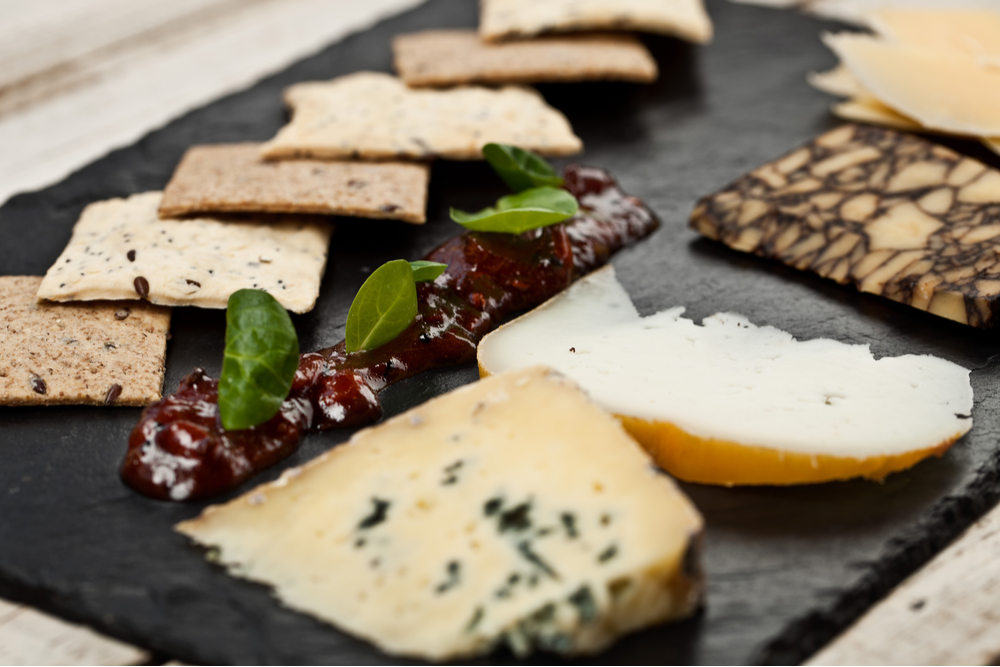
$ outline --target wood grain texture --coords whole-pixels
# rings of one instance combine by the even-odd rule
[[[0,7],[0,146],[0,203],[15,193],[48,185],[111,149],[125,145],[196,106],[239,89],[384,16],[417,4],[419,0],[369,0],[363,3],[344,0],[180,0],[166,4],[155,0],[71,0],[55,5],[17,0]]]
[[[967,530],[963,535],[926,566],[908,579],[840,636],[808,661],[807,665],[846,665],[859,664],[882,665],[906,664],[917,665],[952,664],[982,665],[995,664],[1000,655],[1000,511],[998,506]]]
[[[148,653],[140,649],[100,635],[84,627],[70,624],[26,607],[0,600],[0,664],[9,665],[57,664],[68,665],[131,665],[148,663],[151,657]]]

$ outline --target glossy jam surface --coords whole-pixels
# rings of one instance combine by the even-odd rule
[[[302,356],[293,386],[279,413],[267,423],[241,431],[224,431],[218,421],[217,382],[198,369],[182,380],[177,391],[146,409],[132,433],[120,474],[130,486],[151,497],[176,500],[203,498],[229,490],[295,451],[303,431],[365,425],[378,419],[383,412],[377,394],[388,385],[431,368],[474,362],[477,344],[482,337],[512,315],[538,305],[567,287],[578,277],[604,264],[616,250],[653,232],[659,224],[655,216],[639,199],[623,194],[607,171],[574,165],[565,169],[565,187],[580,201],[580,212],[568,222],[519,235],[468,232],[448,240],[424,258],[449,265],[437,281],[418,283],[418,315],[410,327],[394,340],[374,350],[346,354],[344,343]]]

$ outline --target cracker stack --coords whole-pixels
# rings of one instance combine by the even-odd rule
[[[818,89],[848,99],[833,106],[833,113],[845,119],[911,131],[925,131],[979,139],[993,151],[1000,153],[1000,13],[988,10],[898,9],[885,8],[868,14],[867,22],[877,34],[844,33],[824,36],[825,43],[841,58],[841,65],[831,71],[810,76],[809,82]]]

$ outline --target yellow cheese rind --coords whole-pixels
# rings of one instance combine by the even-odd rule
[[[468,658],[506,642],[519,656],[538,648],[571,654],[599,651],[625,632],[690,615],[700,603],[702,587],[698,553],[702,521],[696,510],[613,418],[596,407],[568,380],[546,369],[534,368],[488,379],[457,390],[359,434],[349,442],[225,505],[209,508],[197,519],[179,524],[176,529],[202,544],[219,549],[218,560],[236,575],[270,584],[283,604],[332,623],[393,653],[439,660]]]

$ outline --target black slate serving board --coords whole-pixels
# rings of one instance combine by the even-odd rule
[[[587,146],[583,161],[613,170],[627,191],[645,199],[664,221],[658,234],[614,258],[621,279],[644,314],[681,304],[697,319],[727,309],[805,338],[826,337],[870,345],[877,356],[931,352],[973,369],[975,429],[944,456],[890,477],[885,483],[853,482],[794,488],[718,488],[684,485],[707,519],[708,606],[697,618],[637,634],[588,662],[647,663],[795,662],[803,660],[989,507],[998,498],[1000,412],[998,338],[739,253],[699,237],[685,226],[695,199],[836,124],[827,111],[830,99],[805,85],[805,73],[835,63],[817,36],[832,26],[798,14],[709,1],[718,34],[711,45],[699,48],[666,38],[647,37],[663,74],[652,86],[596,84],[541,87],[548,100],[566,113]],[[230,578],[170,527],[199,513],[205,504],[172,504],[144,499],[121,485],[116,471],[138,408],[0,408],[0,595],[31,604],[167,656],[197,663],[382,663],[399,661],[308,617],[283,609],[262,586]],[[280,93],[290,83],[390,67],[389,42],[393,34],[427,28],[475,25],[476,11],[472,0],[435,0],[356,35],[248,89],[190,113],[127,148],[112,153],[46,190],[15,197],[0,209],[0,274],[42,275],[59,254],[82,207],[94,201],[163,187],[184,150],[192,144],[269,139],[286,120]],[[317,310],[295,319],[304,351],[339,341],[350,301],[369,271],[389,258],[417,258],[459,230],[446,219],[448,205],[474,211],[503,193],[498,180],[481,164],[441,163],[434,165],[427,226],[341,219]],[[218,373],[225,329],[222,312],[177,308],[168,349],[166,389],[197,365]],[[386,414],[394,414],[478,377],[474,366],[426,373],[385,392]],[[308,435],[298,453],[257,480],[264,481],[349,438],[350,431]],[[1000,160],[969,142],[952,146],[998,167]],[[511,662],[513,657],[500,651],[482,662]]]

